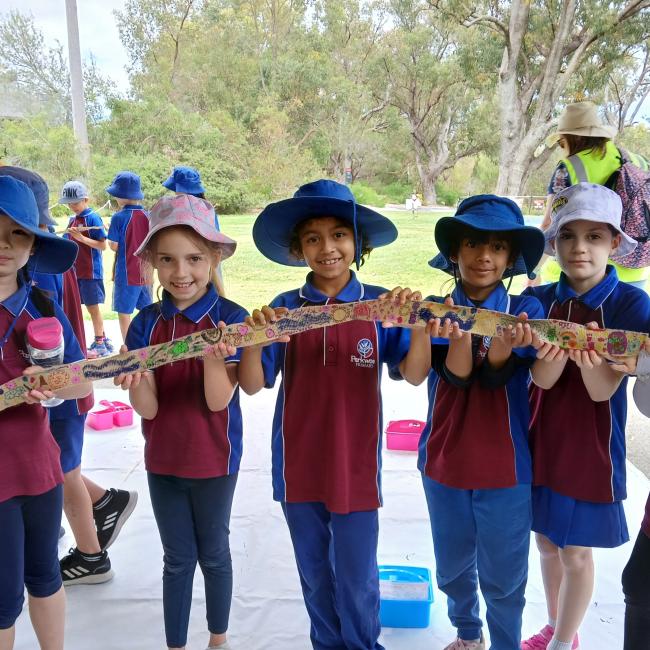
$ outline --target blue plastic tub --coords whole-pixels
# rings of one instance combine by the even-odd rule
[[[382,626],[400,628],[425,628],[429,626],[431,605],[433,601],[433,593],[430,569],[423,567],[418,567],[387,565],[379,565],[380,593],[380,618]]]

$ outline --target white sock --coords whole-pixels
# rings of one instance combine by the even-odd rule
[[[562,642],[554,638],[553,638],[547,646],[547,650],[572,650],[572,641],[568,642]]]
[[[548,619],[548,625],[554,629],[555,629],[557,621],[549,616]]]

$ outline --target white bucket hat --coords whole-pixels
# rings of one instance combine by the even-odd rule
[[[625,233],[621,228],[622,203],[619,195],[604,186],[596,184],[582,182],[564,189],[556,195],[553,200],[551,214],[551,224],[544,234],[546,242],[545,253],[553,256],[555,252],[551,243],[556,237],[562,226],[572,221],[579,220],[585,220],[609,225],[616,229],[621,236],[621,241],[615,252],[617,258],[631,253],[637,247],[637,242]]]
[[[598,115],[596,107],[591,101],[584,101],[571,104],[566,106],[559,119],[557,131],[547,137],[546,144],[549,148],[555,145],[561,136],[567,134],[589,137],[613,139],[617,132],[615,128],[602,123]]]

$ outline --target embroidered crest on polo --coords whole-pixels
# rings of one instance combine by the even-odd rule
[[[373,354],[375,348],[369,338],[361,338],[357,344],[357,352],[359,356],[351,355],[350,359],[351,363],[354,363],[357,367],[374,368],[376,364],[376,359],[370,358]]]

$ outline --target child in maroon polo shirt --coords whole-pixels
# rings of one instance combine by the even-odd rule
[[[578,629],[590,603],[594,581],[593,548],[615,548],[629,540],[623,502],[626,497],[625,430],[627,408],[626,379],[592,350],[569,350],[568,356],[546,357],[544,347],[537,353],[549,362],[535,365],[530,399],[531,407],[530,437],[534,463],[533,524],[540,556],[549,621],[539,632],[522,643],[522,650],[570,650],[578,647]],[[608,259],[629,254],[637,243],[621,230],[622,203],[617,194],[600,185],[580,182],[560,192],[553,201],[551,225],[545,233],[547,253],[556,255],[563,272],[558,283],[527,289],[525,293],[536,296],[544,306],[544,317],[617,330],[645,331],[650,321],[650,299],[644,291],[619,280]]]
[[[289,528],[306,605],[311,621],[311,642],[315,650],[331,649],[380,650],[379,594],[377,561],[378,509],[381,505],[381,380],[382,362],[395,372],[408,351],[408,331],[401,328],[385,329],[375,323],[356,321],[307,332],[263,348],[244,349],[239,382],[248,394],[273,385],[278,374],[283,373],[272,431],[272,465],[274,499],[280,502]],[[268,205],[256,220],[252,234],[257,247],[267,257],[281,265],[308,266],[311,270],[303,287],[281,294],[270,303],[273,309],[376,299],[386,289],[361,283],[349,266],[355,262],[358,270],[364,255],[371,249],[392,243],[398,235],[395,226],[384,216],[356,203],[350,189],[333,181],[321,180],[301,186],[291,199]],[[261,324],[277,316],[271,307],[265,307],[248,322]]]
[[[25,587],[28,592],[31,617],[38,639],[48,639],[48,648],[63,650],[65,600],[59,567],[57,547],[62,507],[62,476],[58,447],[50,431],[47,412],[38,402],[54,396],[52,392],[32,390],[27,394],[25,403],[0,412],[0,565],[0,647],[13,648],[15,621],[22,610]],[[84,358],[69,322],[61,309],[32,284],[25,268],[31,259],[30,269],[49,273],[63,273],[74,263],[78,245],[40,230],[38,209],[33,193],[25,183],[10,176],[0,175],[0,384],[30,371],[29,356],[25,340],[28,323],[45,316],[57,317],[63,329],[64,363],[70,363]],[[90,392],[90,384],[80,384],[57,392],[57,396],[66,399],[82,398]]]
[[[197,561],[204,576],[210,648],[229,649],[226,638],[232,593],[232,568],[229,544],[229,520],[242,451],[242,422],[237,383],[239,354],[222,343],[203,357],[173,362],[149,372],[117,377],[115,383],[130,390],[131,404],[141,416],[145,445],[145,461],[152,504],[164,551],[163,600],[166,640],[169,648],[182,648],[186,645],[192,596],[192,583]],[[126,338],[127,349],[136,349],[169,341],[201,330],[244,321],[246,310],[217,294],[212,282],[215,270],[221,261],[234,253],[236,243],[216,229],[214,210],[207,201],[190,195],[180,194],[161,198],[151,210],[149,232],[136,253],[155,268],[163,291],[162,300],[141,310],[131,323]]]

